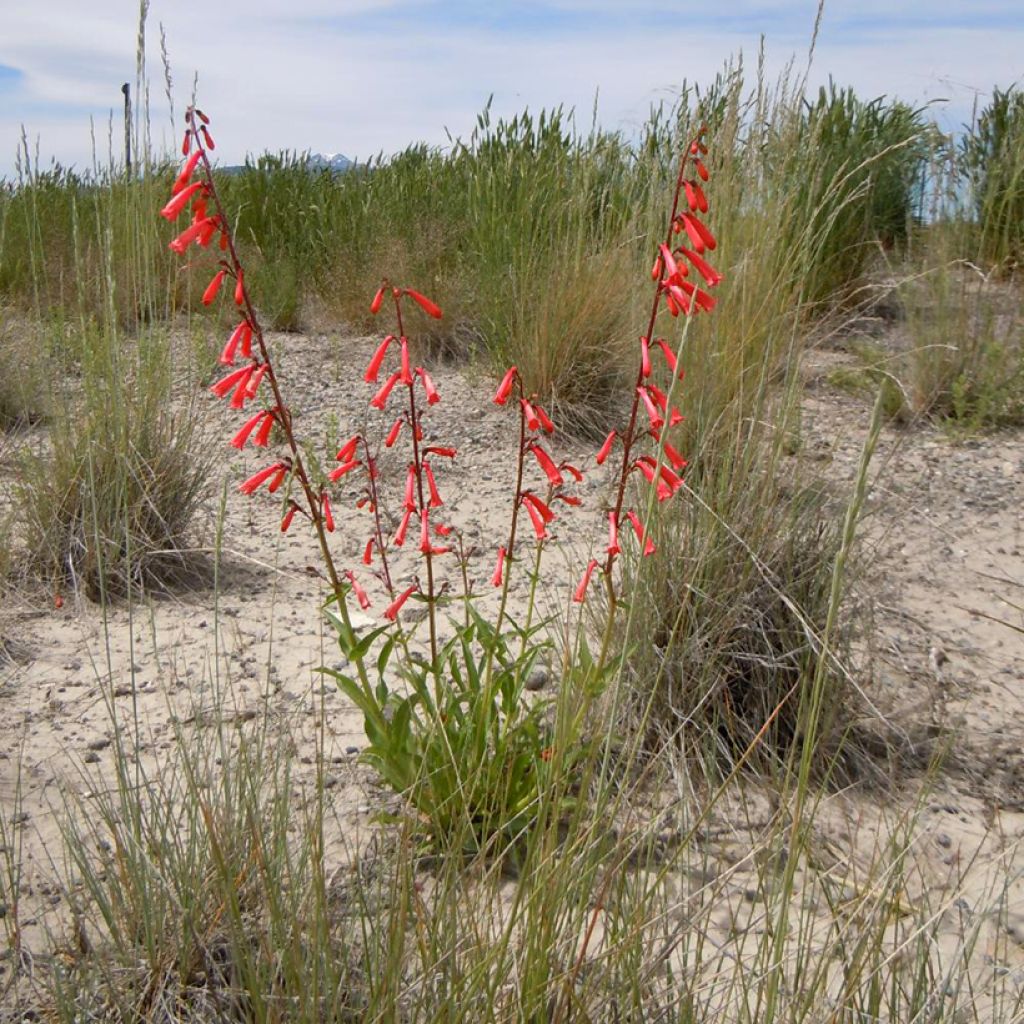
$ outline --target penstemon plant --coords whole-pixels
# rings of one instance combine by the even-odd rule
[[[553,772],[562,772],[584,753],[582,710],[552,730],[549,701],[524,699],[525,682],[549,646],[534,616],[543,549],[560,505],[580,505],[572,486],[584,479],[580,468],[554,458],[548,448],[555,426],[514,366],[507,369],[492,402],[518,407],[518,438],[507,533],[487,584],[501,591],[496,618],[490,622],[477,611],[464,540],[449,522],[435,470],[458,457],[455,447],[425,442],[424,417],[442,399],[426,367],[413,365],[403,306],[409,300],[432,318],[442,318],[441,308],[419,291],[384,280],[369,306],[378,315],[390,298],[396,329],[381,340],[363,376],[374,389],[369,406],[396,413],[382,447],[407,446],[409,458],[401,482],[401,521],[395,533],[386,532],[381,510],[390,488],[379,472],[380,454],[361,431],[340,442],[335,468],[324,476],[306,463],[212,172],[209,118],[194,107],[185,114],[184,163],[162,215],[172,222],[188,211],[191,223],[169,243],[177,253],[218,244],[218,265],[201,301],[210,306],[230,280],[240,317],[219,358],[228,371],[210,390],[240,412],[255,404],[230,444],[269,448],[274,427],[280,428],[284,451],[238,486],[245,495],[283,492],[282,531],[288,532],[297,516],[307,520],[317,539],[330,592],[325,611],[348,663],[347,671],[323,669],[362,712],[369,743],[361,756],[408,802],[437,846],[456,841],[473,850],[505,850],[536,821]],[[688,278],[691,266],[710,288],[722,278],[702,257],[716,242],[698,215],[706,212],[703,127],[681,159],[665,243],[660,243],[652,274],[655,286],[647,332],[640,339],[639,364],[627,426],[608,435],[595,460],[603,465],[619,440],[622,452],[608,523],[606,558],[590,560],[571,599],[582,604],[595,572],[603,577],[607,591],[607,619],[596,663],[586,652],[587,706],[605,680],[612,631],[620,601],[613,570],[622,551],[618,528],[630,524],[643,557],[655,552],[646,528],[656,504],[678,493],[685,460],[668,441],[667,431],[682,418],[673,402],[686,330],[675,350],[653,332],[663,303],[673,317],[711,310],[716,300]],[[374,573],[389,597],[380,624],[358,629],[350,602],[369,613],[372,603],[353,568],[339,569],[329,542],[335,526],[331,487],[352,473],[366,480],[356,505],[372,514],[359,572]],[[520,527],[524,509],[532,531],[533,558],[526,558],[530,588],[525,620],[519,625],[508,613],[510,582],[525,546]],[[428,657],[414,651],[415,627],[403,628],[402,611],[410,600],[426,604]],[[389,553],[417,539],[422,572],[396,582]],[[655,383],[651,351],[660,351],[672,377],[666,393]],[[462,619],[444,625],[438,620],[455,595],[463,602]],[[638,488],[643,514],[627,504],[633,477],[650,486]],[[460,595],[445,574],[448,563],[457,569]]]

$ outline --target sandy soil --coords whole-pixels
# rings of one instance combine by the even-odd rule
[[[201,725],[223,695],[239,723],[267,714],[293,738],[297,791],[313,780],[315,736],[322,725],[339,818],[353,836],[366,831],[384,796],[355,757],[364,740],[360,718],[316,668],[339,661],[318,611],[324,588],[305,568],[318,563],[316,545],[299,522],[284,538],[277,529],[280,505],[265,493],[245,499],[233,485],[267,461],[261,453],[237,454],[225,444],[238,418],[209,398],[209,437],[223,446],[227,485],[219,594],[209,588],[103,612],[71,590],[58,610],[51,599],[11,600],[2,611],[0,630],[16,660],[0,665],[0,805],[7,843],[22,854],[21,911],[25,942],[41,951],[62,913],[60,822],[66,805],[86,807],[112,782],[117,725],[142,766],[153,771],[167,758],[180,725]],[[895,796],[851,791],[829,797],[826,824],[845,856],[869,855],[887,818],[899,813],[939,736],[947,736],[953,747],[922,816],[922,833],[915,849],[923,885],[964,903],[948,922],[951,942],[972,914],[990,906],[994,885],[1008,885],[1004,914],[986,927],[977,951],[985,970],[1012,972],[1015,984],[1024,985],[1024,636],[1003,623],[1024,625],[1024,615],[1006,602],[1024,603],[1024,434],[1000,434],[957,443],[933,427],[886,428],[874,465],[866,526],[868,584],[860,593],[874,624],[863,640],[858,680],[892,727],[906,737],[908,756],[894,762]],[[435,462],[442,495],[459,500],[443,510],[475,549],[469,562],[480,593],[495,600],[487,581],[506,528],[516,439],[514,419],[488,402],[494,384],[441,367],[434,374],[443,399],[428,415],[434,441],[459,447],[456,463]],[[374,343],[324,334],[274,338],[297,419],[325,453],[366,417],[367,388],[360,376]],[[826,350],[807,361],[803,451],[839,485],[853,477],[870,415],[865,403],[833,389],[825,380],[830,367],[850,357]],[[561,518],[548,554],[542,612],[559,616],[592,544],[603,546],[604,473],[595,469],[578,489],[585,506]],[[334,544],[340,566],[357,568],[371,519],[353,508],[356,484],[334,503],[340,523]],[[591,449],[555,439],[555,456],[593,467]],[[210,496],[199,544],[211,547],[220,494]],[[415,564],[415,544],[392,565],[397,580],[408,578]],[[361,570],[378,616],[386,604],[381,587]],[[724,859],[737,858],[735,836],[718,851]],[[741,864],[734,882],[739,894],[748,880]],[[517,609],[523,608],[525,580],[514,591]],[[404,477],[404,462],[397,456],[390,472]],[[391,423],[370,419],[370,430],[384,431]]]

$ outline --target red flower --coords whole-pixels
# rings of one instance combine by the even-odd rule
[[[336,482],[351,471],[362,464],[361,460],[355,459],[331,471],[328,475],[330,482]]]
[[[428,404],[435,404],[439,402],[440,398],[433,381],[428,372],[424,368],[420,367],[415,371],[421,378],[428,402]]]
[[[656,339],[656,343],[661,349],[671,372],[675,373],[677,369],[677,359],[675,354],[669,347],[663,339]],[[683,376],[683,372],[680,368],[678,375],[681,380]]]
[[[415,511],[416,507],[415,495],[416,473],[414,463],[410,463],[408,467],[405,488],[403,507],[408,510]]]
[[[516,379],[518,371],[516,367],[512,366],[506,372],[500,383],[493,400],[495,404],[501,405],[505,405]]]
[[[650,395],[647,387],[640,386],[637,390],[641,398],[653,429],[657,430],[664,425],[664,420],[657,406]]]
[[[684,212],[680,215],[687,234],[691,240],[697,253],[702,255],[705,249],[714,250],[717,244],[712,234],[704,224],[693,214]]]
[[[666,455],[676,471],[686,467],[688,461],[670,444],[665,442],[663,446]]]
[[[383,284],[376,292],[370,305],[370,312],[375,315],[379,312],[387,286]]]
[[[543,522],[547,524],[553,521],[555,517],[549,506],[531,491],[527,491],[522,494],[523,503],[527,504],[528,510],[531,508],[535,509]]]
[[[394,386],[400,378],[400,373],[396,371],[389,378],[370,402],[370,405],[378,409],[382,410],[386,403],[388,397]]]
[[[345,462],[350,462],[353,458],[361,436],[358,434],[352,436],[341,448],[337,453],[336,461]]]
[[[643,545],[643,552],[644,556],[648,556],[654,553],[656,549],[652,540],[644,534],[645,532],[637,514],[633,510],[626,513],[628,519],[632,525],[638,539]]]
[[[395,443],[398,437],[404,421],[402,417],[398,417],[392,426],[385,440],[385,447],[388,448],[392,447]]]
[[[245,389],[245,397],[250,399],[255,398],[260,385],[269,368],[269,364],[263,363],[257,368],[248,382]]]
[[[210,391],[218,397],[223,398],[242,381],[248,382],[249,377],[255,372],[255,365],[250,363],[232,372],[210,387]]]
[[[559,469],[572,475],[577,483],[582,482],[584,478],[583,473],[576,467],[566,461],[559,464]]]
[[[204,218],[192,224],[171,242],[168,247],[179,254],[183,254],[191,243],[197,240],[207,229],[214,230],[217,222],[215,218]]]
[[[243,494],[250,495],[265,482],[278,474],[282,475],[287,471],[288,465],[279,461],[259,471],[242,483],[238,488]]]
[[[281,532],[286,534],[290,527],[298,508],[297,504],[293,500],[289,505],[288,509],[281,522]]]
[[[203,182],[196,182],[182,188],[176,192],[160,212],[163,217],[169,221],[175,220],[195,194],[206,187]]]
[[[390,344],[394,339],[394,335],[388,335],[382,341],[375,352],[370,362],[364,375],[364,380],[368,383],[373,383],[377,382],[379,370]]]
[[[216,148],[213,140],[205,124],[200,126],[200,131],[207,149],[212,150]]]
[[[401,344],[401,363],[400,380],[402,384],[407,385],[412,384],[413,380],[410,370],[410,364],[407,337],[402,336],[400,340]]]
[[[438,319],[442,318],[442,312],[438,306],[420,293],[410,288],[405,288],[404,293],[414,300],[420,307],[432,317]]]
[[[253,445],[260,447],[265,447],[268,445],[270,433],[277,419],[277,410],[270,410],[253,439]]]
[[[524,501],[524,503],[532,523],[537,539],[541,541],[547,539],[547,534],[543,518],[531,502]],[[522,497],[526,498],[525,493]]]
[[[541,427],[546,433],[551,434],[554,432],[554,424],[540,405],[535,405],[534,410],[540,423]]]
[[[417,588],[415,584],[413,584],[393,601],[386,610],[384,614],[384,617],[394,622],[397,618],[398,614],[402,607]]]
[[[219,290],[227,272],[222,269],[215,274],[203,294],[202,299],[202,303],[207,306],[211,304],[215,298]]]
[[[580,582],[577,587],[573,595],[573,602],[582,604],[593,573],[598,564],[595,559],[591,559]]]
[[[176,194],[186,188],[201,157],[201,153],[198,150],[189,157],[181,171],[172,188],[172,194]]]
[[[695,167],[700,178],[705,182],[707,182],[709,178],[709,173],[706,167],[700,159],[696,158],[694,161]]]
[[[349,581],[361,609],[366,610],[371,606],[371,602],[363,589],[358,582],[353,572],[349,570],[344,573]]]
[[[233,365],[236,351],[240,349],[242,357],[251,358],[252,354],[251,346],[252,334],[252,327],[248,320],[243,320],[233,331],[220,356],[220,364],[225,365]]]
[[[268,485],[268,493],[275,493],[281,486],[290,468],[290,465],[282,463],[277,472],[270,481]]]
[[[437,488],[432,470],[429,462],[423,461],[423,468],[427,481],[430,493],[430,498],[429,503],[430,507],[437,507],[443,505],[443,501],[440,496]]]
[[[245,300],[244,275],[242,268],[238,267],[236,273],[236,282],[234,294],[235,305],[242,306]]]
[[[532,442],[529,446],[539,464],[553,486],[558,487],[564,483],[564,479],[546,451],[536,442]]]
[[[640,337],[641,347],[641,369],[642,375],[645,379],[651,375],[652,369],[650,359],[648,339],[645,337]]]
[[[723,276],[703,260],[701,256],[695,252],[685,247],[681,247],[680,251],[688,259],[710,287],[714,287],[723,280]]]
[[[271,415],[268,411],[262,410],[248,420],[236,434],[231,441],[230,444],[240,450],[243,448],[250,435],[265,418]]]
[[[328,532],[334,532],[335,524],[330,503],[329,496],[325,490],[321,495],[321,502],[322,510],[325,526]]]
[[[424,449],[425,454],[434,454],[439,457],[450,458],[455,458],[457,454],[457,449],[449,447],[430,446]]]
[[[610,453],[614,441],[617,435],[614,430],[609,433],[596,456],[596,461],[599,465],[604,463]]]
[[[618,527],[614,510],[610,510],[608,515],[609,529],[608,543],[606,551],[608,555],[616,555],[622,552],[618,540]]]
[[[540,421],[533,407],[529,401],[523,398],[520,401],[523,414],[526,420],[527,427],[531,430],[535,431],[539,429],[540,425]]]
[[[406,509],[398,530],[395,535],[392,542],[395,546],[400,547],[404,545],[405,537],[411,517],[416,510],[407,508]]]
[[[505,547],[501,546],[498,551],[497,564],[491,578],[491,582],[492,586],[497,587],[501,586],[503,581],[503,573],[506,551]]]
[[[373,537],[368,540],[364,550],[362,560],[365,565],[369,566],[372,562],[372,554],[375,541]]]

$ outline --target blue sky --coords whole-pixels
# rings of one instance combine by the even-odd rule
[[[730,57],[741,53],[752,70],[763,34],[769,74],[776,75],[791,58],[804,70],[817,8],[816,0],[745,0],[698,3],[597,0],[538,2],[406,0],[150,0],[146,43],[153,138],[157,147],[174,145],[160,56],[160,29],[164,27],[179,117],[197,79],[200,104],[212,116],[221,159],[239,163],[246,153],[280,149],[338,151],[363,159],[419,141],[444,146],[448,134],[467,136],[490,94],[497,115],[565,104],[588,124],[596,93],[601,124],[629,132],[643,120],[652,102],[670,100],[684,79],[706,84]],[[935,115],[950,130],[969,118],[976,97],[1024,79],[1024,4],[1019,0],[836,0],[827,4],[808,82],[814,87],[831,77],[868,98],[885,93],[921,104],[941,100]],[[0,0],[0,176],[12,176],[23,126],[44,167],[51,160],[89,167],[94,145],[104,162],[110,146],[112,112],[119,118],[121,82],[134,81],[139,0]]]

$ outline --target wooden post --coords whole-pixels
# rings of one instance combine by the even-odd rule
[[[124,98],[124,120],[125,142],[125,167],[126,177],[130,178],[131,174],[131,117],[130,94],[130,83],[124,83],[121,88]]]

